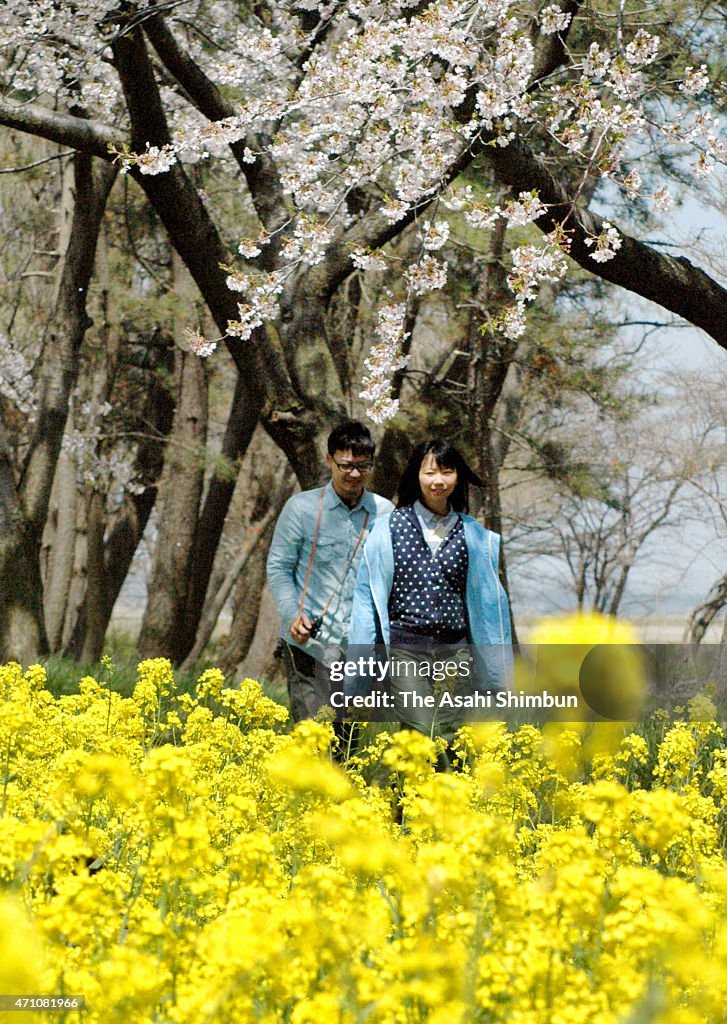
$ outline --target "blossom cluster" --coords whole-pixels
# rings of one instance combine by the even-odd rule
[[[388,1024],[486,1021],[495,1024],[606,1024],[641,1019],[658,994],[658,1024],[714,1024],[723,1019],[723,979],[727,964],[727,867],[724,860],[727,769],[723,734],[708,696],[696,697],[675,721],[662,712],[640,730],[605,725],[508,728],[502,721],[465,726],[454,739],[455,772],[434,771],[439,742],[413,732],[380,732],[342,768],[330,761],[331,726],[309,720],[285,732],[286,712],[249,679],[230,689],[216,668],[203,673],[193,694],[178,692],[168,661],[142,661],[135,691],[126,699],[91,676],[81,680],[77,693],[56,698],[47,691],[44,669],[10,664],[0,670],[0,985],[3,991],[85,994],[85,1021],[193,1024],[207,1019],[272,1024]]]
[[[34,420],[37,412],[37,402],[31,368],[24,356],[13,342],[4,335],[0,333],[0,395],[9,400],[16,409],[30,420]]]
[[[62,448],[74,462],[79,486],[89,485],[114,494],[137,493],[143,488],[136,477],[135,458],[135,445],[122,437],[116,438],[113,446],[105,443],[114,429],[109,422],[114,410],[110,402],[84,398],[78,388],[74,391],[69,427],[64,434]]]
[[[377,330],[378,340],[372,347],[365,362],[365,366],[368,372],[362,382],[364,386],[360,396],[370,403],[368,415],[375,422],[382,422],[394,416],[398,410],[399,400],[393,397],[392,374],[406,366],[408,360],[401,350],[409,335],[404,329],[406,314],[406,303],[391,303],[379,309]]]
[[[163,10],[169,27],[212,82],[225,91],[235,113],[210,122],[165,81],[159,85],[172,137],[115,153],[123,168],[135,165],[142,175],[163,174],[176,162],[225,159],[232,143],[242,164],[270,161],[280,193],[274,223],[260,224],[266,242],[276,236],[276,267],[268,278],[233,269],[227,282],[246,295],[229,333],[247,340],[262,323],[279,317],[280,278],[317,265],[360,224],[355,196],[377,197],[375,214],[392,226],[419,215],[437,199],[454,202],[472,228],[488,229],[500,215],[514,225],[537,220],[546,210],[535,193],[523,193],[500,208],[456,185],[457,171],[482,146],[504,147],[530,137],[547,139],[545,157],[563,156],[572,169],[621,182],[628,198],[640,195],[636,178],[622,167],[628,151],[656,133],[696,149],[695,175],[707,176],[716,162],[727,159],[718,124],[698,106],[710,86],[706,64],[685,66],[681,82],[668,83],[676,102],[656,124],[652,90],[667,88],[656,63],[664,46],[656,32],[619,19],[613,45],[587,38],[592,27],[585,12],[575,16],[586,37],[565,48],[558,73],[539,77],[537,35],[568,34],[574,18],[558,4],[544,4],[534,22],[532,6],[511,0],[443,0],[429,4],[364,0],[343,4],[268,0],[260,17],[226,0],[199,0],[192,28],[185,3]],[[144,23],[144,5],[91,0],[83,5],[64,0],[18,0],[0,32],[2,74],[22,98],[51,96],[72,107],[80,103],[91,118],[124,125],[126,116],[107,47],[121,32]],[[446,265],[426,255],[404,273],[409,295],[444,286]],[[351,268],[382,270],[383,231],[367,245],[350,244]],[[508,316],[511,337],[524,330],[524,294],[533,297],[541,271],[522,287]],[[607,226],[593,245],[594,264],[615,258],[621,240],[615,229]],[[424,225],[422,247],[429,254],[445,247],[450,226],[442,220]],[[546,238],[541,259],[522,253],[512,280],[523,282],[522,267],[544,266],[553,255]],[[260,241],[244,240],[239,253],[248,261],[260,254]],[[656,208],[665,208],[670,199],[662,188],[651,197]],[[371,357],[381,370],[381,353]]]
[[[603,221],[602,230],[597,236],[586,238],[584,245],[595,248],[591,255],[594,262],[606,262],[614,258],[622,243],[621,238],[617,229],[607,221]]]

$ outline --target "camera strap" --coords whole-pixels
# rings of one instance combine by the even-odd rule
[[[316,525],[303,588],[299,604],[298,615],[302,615],[315,556],[322,518],[323,505],[325,493],[325,486],[321,491],[318,508]],[[341,589],[348,573],[352,565],[365,534],[370,515],[367,509],[361,530],[359,534],[353,551],[348,560],[338,583],[329,597],[324,608],[319,617],[322,621],[325,616],[332,602]]]
[[[305,602],[305,596],[308,592],[308,585],[310,582],[310,574],[315,556],[315,551],[318,541],[318,535],[320,531],[320,521],[323,517],[324,511],[324,497],[326,494],[326,486],[320,489],[320,499],[318,502],[318,514],[315,523],[315,531],[313,535],[313,542],[310,547],[310,556],[308,559],[308,567],[305,571],[305,581],[303,584],[303,589],[298,606],[298,616],[302,615]]]

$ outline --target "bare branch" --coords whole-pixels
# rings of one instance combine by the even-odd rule
[[[0,168],[0,175],[7,174],[22,173],[39,167],[53,161],[62,159],[73,155],[74,150],[67,150],[19,167],[14,167]]]

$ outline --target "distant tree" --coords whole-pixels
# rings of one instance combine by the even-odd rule
[[[678,395],[665,393],[662,404],[634,405],[633,397],[618,409],[617,415],[595,407],[569,408],[567,402],[559,415],[547,414],[529,426],[525,455],[513,467],[521,476],[513,497],[516,521],[510,531],[510,554],[533,587],[545,579],[560,583],[564,596],[570,594],[575,606],[614,615],[619,613],[632,569],[642,557],[646,546],[658,532],[664,544],[676,545],[675,529],[700,515],[695,507],[694,488],[703,487],[711,466],[707,449],[713,427],[704,424],[699,434],[687,420],[688,407],[678,405]],[[532,464],[527,453],[530,449],[536,453]],[[546,462],[546,478],[538,470]],[[684,423],[692,427],[687,437]]]
[[[706,382],[693,375],[683,381],[691,398],[692,419],[691,438],[693,446],[699,449],[704,467],[701,477],[693,482],[698,500],[698,506],[707,521],[712,523],[716,540],[724,548],[727,543],[727,370],[716,365],[713,369],[714,380]],[[727,644],[727,571],[715,579],[704,599],[690,614],[685,638],[692,643],[701,643],[710,627],[724,614],[721,642]]]

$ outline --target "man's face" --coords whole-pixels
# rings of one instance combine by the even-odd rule
[[[355,505],[362,495],[367,475],[370,473],[373,463],[372,457],[367,455],[353,455],[352,450],[336,450],[333,455],[327,454],[325,459],[330,472],[334,489],[341,499],[348,504]]]

